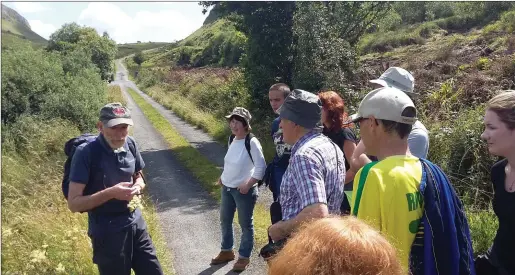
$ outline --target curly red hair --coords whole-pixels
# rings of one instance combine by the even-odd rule
[[[327,92],[322,92],[318,94],[319,97],[322,103],[323,108],[327,111],[328,118],[331,122],[330,131],[335,132],[343,128],[350,127],[353,125],[349,124],[343,124],[348,121],[348,115],[345,111],[345,103],[343,99],[336,92],[332,91],[325,91]]]
[[[390,243],[377,231],[363,222],[352,216],[340,217],[334,216],[329,218],[325,218],[306,223],[287,241],[283,249],[269,261],[268,275],[391,275],[399,275],[406,274],[399,261],[395,247]]]

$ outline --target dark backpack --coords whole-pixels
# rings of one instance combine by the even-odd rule
[[[67,157],[64,166],[64,170],[62,184],[62,191],[65,198],[68,199],[69,184],[70,182],[69,178],[70,174],[71,164],[72,159],[77,147],[85,143],[90,144],[91,148],[90,149],[91,156],[90,161],[90,179],[92,179],[93,172],[97,172],[102,169],[100,163],[102,154],[101,149],[101,145],[97,142],[95,142],[98,136],[98,135],[89,133],[85,133],[77,137],[72,138],[66,142],[64,148],[64,152]],[[136,159],[136,151],[134,142],[131,137],[127,137],[128,146],[131,152]],[[83,194],[89,194],[88,187],[87,185]]]
[[[250,158],[253,164],[254,164],[254,162],[251,153],[251,149],[250,140],[255,137],[252,133],[250,133],[246,135],[245,140],[245,147]],[[229,145],[232,143],[235,137],[236,136],[232,134],[229,138]],[[258,186],[260,186],[265,182],[264,179],[258,181]]]

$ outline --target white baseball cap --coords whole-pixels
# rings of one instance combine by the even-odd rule
[[[404,92],[414,94],[418,94],[414,92],[414,78],[411,73],[404,69],[399,67],[389,67],[378,79],[370,80],[369,82],[378,84],[384,87],[393,87],[398,89]]]
[[[351,122],[354,123],[358,122],[361,118],[368,118],[369,116],[373,116],[377,119],[387,120],[405,124],[413,124],[417,121],[417,117],[411,117],[403,116],[402,113],[408,108],[412,108],[416,109],[411,99],[402,91],[398,89],[389,87],[384,87],[372,91],[367,94],[360,104],[358,109],[358,113],[351,116]]]

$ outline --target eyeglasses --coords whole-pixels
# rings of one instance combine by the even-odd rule
[[[361,117],[357,119],[357,121],[356,119],[354,123],[357,129],[358,128],[359,130],[360,126],[360,123],[364,120],[366,120],[370,118],[365,118]]]

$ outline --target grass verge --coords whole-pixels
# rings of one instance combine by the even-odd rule
[[[128,92],[158,132],[160,132],[171,149],[179,159],[191,172],[214,199],[215,198],[219,203],[220,199],[220,187],[216,183],[221,173],[220,169],[213,164],[196,149],[190,145],[188,141],[177,132],[163,116],[148,103],[134,90],[127,88]],[[269,215],[269,211],[263,205],[257,204],[254,213],[255,232],[256,244],[260,246],[267,243],[267,229],[270,224]]]
[[[196,105],[191,101],[177,92],[170,92],[159,85],[146,89],[146,93],[154,99],[158,103],[171,110],[181,118],[185,120],[189,123],[202,129],[208,134],[221,144],[226,145],[227,143],[227,137],[231,134],[227,126],[227,123],[224,117],[217,117],[210,112],[204,110]],[[269,135],[269,130],[262,130],[264,128],[269,129],[269,125],[264,126],[262,121],[255,121],[251,123],[254,129],[253,131],[259,140],[262,147],[265,159],[270,160],[274,157],[275,151],[275,147]]]

